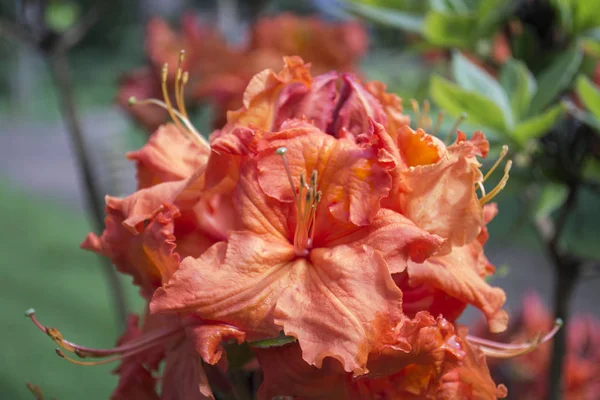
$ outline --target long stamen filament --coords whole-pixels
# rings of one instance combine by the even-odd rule
[[[411,107],[415,115],[415,119],[417,122],[417,128],[421,128],[421,119],[419,103],[414,99],[410,99]]]
[[[531,342],[518,344],[506,344],[473,336],[467,334],[467,339],[469,342],[478,346],[486,356],[501,358],[510,358],[529,353],[534,350],[542,344],[552,339],[557,332],[562,327],[563,323],[561,319],[557,319],[552,329],[545,335],[535,337]]]
[[[184,135],[189,138],[196,143],[204,147],[209,148],[210,146],[204,137],[195,129],[191,123],[188,118],[181,114],[178,110],[172,109],[171,111],[176,115],[189,131],[193,133],[193,135],[187,134],[187,131],[184,131]],[[157,99],[151,98],[140,100],[132,96],[129,100],[130,106],[139,105],[145,105],[150,104],[158,106],[168,111],[168,105],[164,102]]]
[[[499,165],[504,158],[507,154],[509,149],[507,145],[503,145],[499,157],[492,167],[490,169],[485,175],[483,178],[483,182],[485,182],[491,175]]]
[[[35,310],[31,309],[25,313],[39,329],[50,337],[55,343],[68,352],[76,354],[79,358],[94,357],[101,358],[115,356],[102,361],[86,362],[77,362],[64,354],[63,350],[57,349],[57,354],[62,357],[72,362],[83,365],[95,365],[107,363],[127,357],[136,354],[154,347],[162,343],[167,339],[173,336],[181,334],[181,327],[175,327],[163,330],[142,336],[133,342],[110,349],[98,349],[81,346],[64,339],[60,331],[55,328],[47,327],[41,324],[34,315]]]
[[[168,65],[169,64],[165,63],[162,69],[161,74],[161,86],[162,92],[166,105],[167,110],[176,126],[180,130],[182,134],[186,134],[187,132],[183,126],[182,126],[180,121],[173,112],[173,109],[168,91],[167,85],[168,71]],[[176,83],[176,98],[178,92]]]
[[[439,130],[444,117],[444,112],[442,111],[441,110],[438,114],[436,121],[436,123],[432,131],[433,136],[437,136]]]
[[[509,173],[512,166],[512,162],[510,159],[506,164],[504,170],[504,174],[497,186],[479,200],[481,205],[484,205],[493,199],[496,195],[502,191],[509,179]]]
[[[467,118],[467,113],[463,112],[455,122],[448,132],[445,142],[446,145],[448,145],[453,135],[457,130],[462,122],[466,120]]]

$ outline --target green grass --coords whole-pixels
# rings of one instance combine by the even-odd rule
[[[80,399],[107,399],[117,380],[110,372],[116,364],[93,367],[83,367],[71,364],[55,355],[55,344],[34,326],[23,314],[26,309],[34,306],[42,323],[59,328],[65,337],[75,342],[96,347],[109,347],[113,345],[118,334],[115,318],[110,308],[111,303],[98,260],[94,254],[79,249],[79,244],[89,230],[84,217],[63,207],[11,190],[9,186],[0,184],[0,198],[2,202],[0,209],[0,251],[2,255],[0,289],[0,317],[3,321],[0,337],[2,345],[0,352],[0,392],[3,399],[33,399],[24,383],[31,382],[40,386],[48,399],[54,397],[59,400]],[[133,300],[136,291],[126,277],[123,284],[128,288],[128,297]]]

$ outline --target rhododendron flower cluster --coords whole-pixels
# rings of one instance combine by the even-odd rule
[[[129,328],[113,350],[97,350],[67,342],[56,329],[44,327],[32,314],[32,320],[62,348],[58,354],[77,363],[86,363],[64,353],[122,361],[116,372],[120,380],[113,399],[213,399],[209,376],[226,371],[223,342],[247,343],[253,351],[264,378],[258,396],[265,399],[281,396],[310,399],[492,399],[506,396],[506,387],[492,382],[484,355],[513,356],[533,349],[539,342],[507,345],[470,336],[456,321],[468,304],[484,313],[491,331],[502,332],[507,326],[504,291],[484,281],[495,270],[483,253],[488,224],[498,211],[491,201],[508,181],[509,161],[497,186],[486,185],[501,159],[484,175],[479,159],[487,156],[489,145],[481,131],[468,138],[461,131],[449,147],[422,129],[412,130],[399,99],[378,82],[361,83],[353,74],[330,72],[313,77],[301,57],[285,57],[282,71],[264,70],[253,77],[244,92],[242,108],[227,113],[227,123],[206,141],[190,125],[182,98],[185,72],[178,69],[175,84],[177,111],[167,97],[162,104],[173,117],[174,123],[161,126],[142,149],[127,155],[137,164],[139,190],[125,198],[107,197],[106,230],[99,236],[91,233],[81,246],[110,258],[121,272],[132,276],[148,306],[142,322],[132,316]],[[165,366],[158,386],[160,363]],[[426,115],[418,124],[429,126]]]
[[[571,319],[567,328],[567,346],[563,371],[564,386],[562,396],[565,400],[589,400],[596,399],[600,390],[600,321],[590,315],[576,315]],[[519,397],[525,400],[547,398],[547,373],[550,363],[552,347],[549,342],[540,346],[539,350],[506,361],[495,360],[489,364],[493,376],[503,379],[512,391],[519,393]],[[530,292],[523,299],[520,313],[507,330],[499,335],[494,335],[495,339],[512,340],[519,341],[536,336],[550,328],[553,323],[552,316],[539,297],[536,292]],[[491,336],[486,330],[480,327],[482,336]]]
[[[168,113],[142,107],[130,108],[127,103],[132,95],[138,98],[162,97],[159,72],[165,63],[175,66],[181,48],[187,53],[185,68],[188,72],[189,86],[186,96],[188,104],[208,103],[213,106],[215,128],[221,128],[226,121],[226,110],[241,108],[243,93],[251,78],[257,73],[267,68],[280,69],[282,56],[296,54],[312,64],[312,71],[319,74],[332,70],[354,72],[358,59],[366,52],[368,39],[365,28],[358,22],[328,22],[317,17],[304,17],[288,14],[259,18],[250,28],[248,42],[241,46],[230,45],[218,32],[189,13],[181,19],[181,32],[174,31],[164,20],[157,18],[150,20],[147,27],[146,49],[149,65],[131,72],[123,77],[117,99],[126,111],[151,132],[167,120]],[[174,72],[168,74],[169,84],[177,80]]]

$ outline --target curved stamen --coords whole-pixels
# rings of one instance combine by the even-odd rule
[[[455,122],[451,128],[450,129],[446,137],[445,144],[448,145],[453,135],[457,130],[461,123],[465,121],[467,118],[467,113],[463,112]]]
[[[490,169],[485,175],[483,178],[483,182],[485,182],[491,175],[499,165],[504,158],[507,154],[509,149],[507,145],[503,145],[499,157],[492,167]]]
[[[557,319],[553,327],[546,335],[535,337],[531,342],[516,344],[508,344],[485,339],[474,336],[467,335],[467,341],[478,346],[486,356],[501,358],[510,358],[526,354],[538,348],[542,344],[552,339],[557,332],[562,327],[563,323],[561,319]]]
[[[34,309],[30,309],[25,313],[39,329],[46,334],[58,345],[66,351],[73,353],[82,358],[89,357],[105,357],[113,355],[117,355],[117,359],[123,358],[149,349],[158,345],[173,336],[180,334],[183,330],[179,326],[150,333],[141,336],[133,342],[109,349],[103,349],[91,348],[79,345],[64,339],[62,335],[58,329],[42,325],[36,318]],[[62,358],[68,359],[67,356]]]
[[[432,134],[435,136],[437,136],[442,122],[444,117],[444,112],[442,111],[440,111],[437,116],[436,123],[433,129],[432,130]]]
[[[512,160],[508,160],[506,164],[504,170],[504,174],[502,178],[498,184],[488,193],[485,196],[481,197],[479,201],[482,206],[490,201],[501,192],[506,185],[509,179],[509,173],[512,166]]]

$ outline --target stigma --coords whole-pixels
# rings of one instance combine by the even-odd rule
[[[481,338],[475,336],[467,335],[467,341],[479,347],[482,352],[487,356],[497,358],[510,358],[520,356],[531,352],[537,349],[541,345],[551,340],[562,326],[563,324],[562,319],[556,319],[554,326],[549,332],[544,335],[539,335],[533,338],[530,342],[517,344],[508,344]]]
[[[304,173],[300,176],[298,189],[295,185],[286,156],[287,151],[287,147],[280,147],[275,151],[282,159],[288,180],[293,193],[296,212],[296,224],[293,242],[295,254],[300,257],[307,257],[313,245],[315,228],[315,222],[317,207],[321,200],[322,194],[318,189],[318,174],[316,170],[311,172],[310,182],[306,182],[306,177]]]
[[[139,354],[159,346],[165,345],[167,341],[184,334],[183,327],[179,326],[156,330],[143,334],[134,340],[113,348],[107,349],[92,348],[79,345],[65,339],[59,330],[55,328],[42,325],[36,318],[34,309],[28,309],[25,314],[37,327],[54,341],[59,347],[55,349],[56,354],[62,358],[74,364],[88,366],[101,365],[124,359],[133,355]],[[97,358],[93,361],[82,361],[68,356],[67,353],[75,354],[79,359],[88,358]]]
[[[141,100],[131,97],[128,102],[130,106],[153,104],[167,110],[171,118],[181,134],[196,144],[201,147],[210,148],[209,144],[206,140],[195,128],[191,122],[185,106],[184,97],[184,89],[189,80],[189,75],[188,71],[184,71],[182,66],[185,56],[184,50],[181,50],[179,55],[175,82],[174,93],[175,102],[177,109],[174,108],[168,88],[168,63],[164,64],[161,71],[161,88],[164,101],[158,99],[150,98]]]

